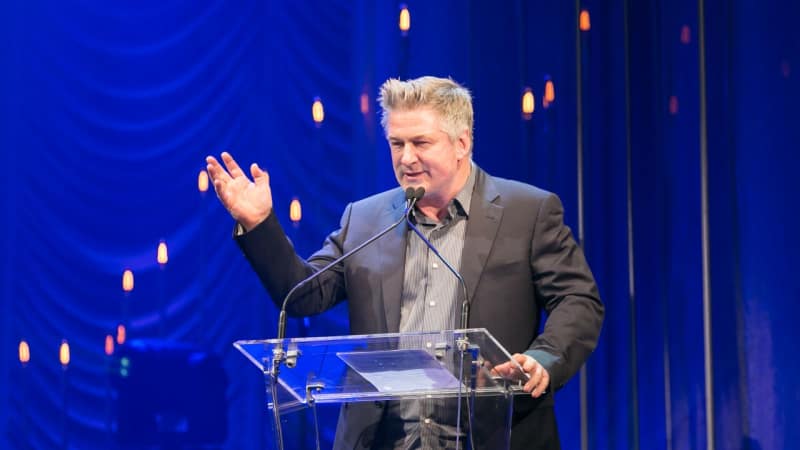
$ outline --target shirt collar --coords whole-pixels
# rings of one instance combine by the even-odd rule
[[[476,177],[476,165],[470,160],[470,173],[466,182],[460,191],[456,195],[454,199],[447,205],[448,215],[451,219],[457,216],[462,216],[468,219]],[[415,223],[434,223],[422,214],[415,208],[412,215]]]

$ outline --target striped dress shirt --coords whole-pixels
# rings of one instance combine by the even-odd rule
[[[454,329],[458,321],[456,315],[460,312],[461,290],[458,280],[417,235],[409,229],[407,239],[403,289],[401,301],[400,333]],[[435,449],[455,447],[455,428],[447,424],[455,420],[455,401],[442,399],[391,401],[387,409],[388,429],[396,432],[402,430],[402,434],[395,436],[383,436],[393,442],[392,447],[396,449]],[[465,185],[447,207],[447,216],[439,223],[414,210],[411,220],[454,269],[460,270],[461,260],[475,179],[476,170],[473,164]],[[411,347],[416,347],[414,343],[406,342]]]

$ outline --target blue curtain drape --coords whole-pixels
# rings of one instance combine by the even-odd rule
[[[197,191],[205,155],[229,151],[244,165],[255,161],[270,172],[277,213],[300,255],[309,255],[336,226],[346,203],[395,185],[376,105],[377,88],[387,77],[450,76],[473,90],[476,114],[475,161],[490,173],[535,184],[562,196],[568,224],[582,241],[608,310],[600,345],[585,368],[585,390],[577,378],[556,395],[563,448],[701,449],[709,445],[707,423],[712,425],[715,448],[790,448],[800,439],[794,418],[800,414],[799,364],[793,359],[800,292],[793,279],[800,217],[796,209],[800,83],[800,31],[794,26],[800,5],[791,1],[714,0],[571,2],[406,1],[413,25],[405,36],[397,29],[400,2],[340,1],[172,1],[118,2],[31,0],[0,5],[0,133],[4,166],[0,180],[0,446],[15,448],[108,448],[114,441],[105,338],[126,322],[128,338],[187,343],[220,356],[229,379],[227,448],[266,448],[270,439],[261,374],[230,345],[236,339],[273,337],[277,311],[231,240],[232,222],[211,192]],[[346,304],[323,315],[289,322],[289,336],[346,333]],[[524,89],[533,90],[537,107],[529,121],[519,111]],[[336,409],[322,410],[326,443],[332,439]],[[312,121],[311,106],[316,97],[324,103],[325,119],[319,126]],[[289,203],[297,198],[304,213],[298,225],[288,221]],[[65,371],[57,358],[62,339],[70,344],[71,362]],[[120,279],[127,268],[134,272],[135,290],[124,295]],[[31,346],[31,361],[23,367],[16,353],[22,339]],[[169,262],[162,268],[154,256],[161,240],[169,246]],[[546,109],[542,102],[546,80],[555,83],[555,99]],[[577,30],[580,10],[590,13],[591,29]],[[709,329],[704,324],[703,298],[710,301]]]

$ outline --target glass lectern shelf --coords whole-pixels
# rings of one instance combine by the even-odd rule
[[[447,398],[463,394],[467,387],[462,380],[469,380],[475,396],[502,395],[518,390],[526,379],[520,367],[494,338],[483,328],[434,332],[404,333],[287,339],[281,340],[250,340],[238,341],[233,345],[265,373],[269,374],[276,348],[282,348],[289,362],[280,367],[278,393],[280,409],[285,410],[301,407],[311,401],[319,403],[333,403],[418,398]],[[504,363],[513,365],[514,375],[503,379],[491,370],[496,366]],[[464,354],[469,358],[469,366],[462,366],[461,361]],[[459,352],[459,343],[467,346],[466,353]],[[474,370],[473,374],[463,374],[462,370]]]

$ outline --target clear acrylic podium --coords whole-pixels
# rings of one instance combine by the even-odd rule
[[[313,415],[317,449],[320,443],[316,404],[393,401],[395,410],[407,408],[410,415],[431,413],[438,426],[443,425],[454,432],[454,441],[447,446],[468,449],[504,449],[509,447],[511,418],[514,394],[519,393],[527,378],[505,349],[484,328],[420,333],[362,335],[275,340],[238,341],[233,344],[264,373],[276,449],[284,450],[286,443],[297,441],[283,432],[282,416],[308,407]],[[501,364],[510,369],[512,376],[502,377],[492,369]]]

